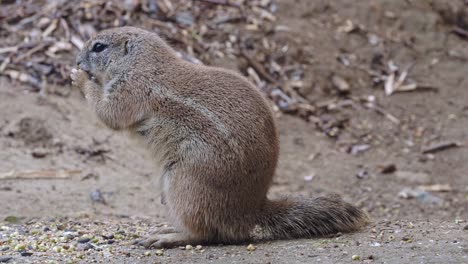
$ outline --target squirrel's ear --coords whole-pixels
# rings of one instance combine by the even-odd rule
[[[131,40],[129,39],[127,39],[124,44],[124,49],[125,55],[129,53],[133,48],[133,44]]]

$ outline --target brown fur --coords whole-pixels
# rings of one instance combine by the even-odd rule
[[[268,200],[267,195],[277,163],[279,148],[278,139],[272,114],[263,96],[250,82],[236,73],[222,69],[191,64],[178,58],[173,50],[155,34],[144,30],[130,27],[124,27],[102,31],[89,41],[76,58],[80,69],[72,72],[73,84],[80,88],[99,118],[109,127],[116,130],[128,130],[142,138],[155,157],[155,161],[163,166],[162,184],[164,200],[178,231],[161,232],[142,242],[143,246],[166,247],[209,242],[237,243],[252,239],[254,228],[259,227],[263,233],[263,238],[278,239],[308,237],[358,229],[367,221],[366,215],[360,210],[340,200],[331,198]],[[100,53],[91,51],[97,41],[109,46]]]

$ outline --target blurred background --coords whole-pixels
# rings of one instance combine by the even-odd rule
[[[377,223],[402,220],[435,222],[446,221],[463,226],[468,215],[468,151],[466,147],[468,128],[468,2],[464,0],[363,0],[359,1],[285,0],[194,0],[59,1],[1,0],[0,8],[0,220],[12,223],[25,221],[34,217],[88,217],[92,219],[125,219],[138,217],[158,222],[165,220],[151,158],[124,134],[111,131],[103,126],[90,110],[79,92],[70,86],[69,72],[74,66],[74,56],[88,38],[100,30],[116,26],[133,25],[156,32],[169,42],[184,60],[232,69],[246,75],[271,101],[281,138],[280,163],[270,196],[293,195],[316,196],[334,192],[365,209]]]

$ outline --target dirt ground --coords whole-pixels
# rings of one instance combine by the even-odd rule
[[[248,251],[245,246],[206,246],[191,250],[171,249],[163,252],[149,251],[130,245],[126,239],[109,244],[97,249],[70,254],[62,252],[36,252],[31,256],[22,256],[7,245],[4,238],[8,235],[29,237],[33,228],[50,227],[52,233],[70,229],[94,236],[118,230],[143,236],[152,229],[165,221],[164,207],[160,204],[156,173],[145,150],[122,133],[116,133],[104,127],[92,113],[79,93],[75,90],[67,97],[27,92],[28,88],[0,77],[0,172],[39,170],[75,170],[79,172],[67,179],[47,180],[0,180],[0,219],[1,223],[0,236],[0,258],[12,263],[35,263],[53,261],[131,263],[346,263],[353,262],[380,263],[468,263],[467,235],[468,223],[468,150],[465,146],[468,142],[468,41],[450,32],[452,25],[441,14],[440,1],[370,1],[333,1],[283,0],[279,2],[278,22],[288,29],[274,35],[278,41],[291,41],[301,46],[305,61],[309,60],[303,94],[310,100],[318,102],[330,100],[330,75],[337,72],[350,84],[352,96],[359,97],[375,96],[381,107],[398,119],[398,124],[373,110],[357,105],[351,105],[344,111],[350,123],[338,139],[331,139],[315,128],[314,124],[292,116],[276,113],[281,143],[280,163],[270,196],[293,195],[316,196],[332,192],[365,209],[372,218],[373,223],[360,232],[333,237],[259,243],[255,251]],[[409,74],[414,80],[437,88],[436,92],[418,91],[385,96],[382,86],[374,87],[368,74],[356,66],[369,66],[377,53],[401,66],[414,64]],[[442,142],[458,142],[460,146],[428,154],[421,153],[425,147]],[[367,33],[344,33],[339,30],[349,20],[364,27]],[[370,148],[353,156],[347,148],[364,144]],[[337,59],[342,54],[347,54],[351,66],[346,66]],[[8,216],[19,217],[20,224],[9,223]],[[229,60],[214,63],[220,66],[233,67]]]

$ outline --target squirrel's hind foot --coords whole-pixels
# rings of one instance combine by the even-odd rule
[[[154,248],[158,249],[163,248],[174,248],[174,247],[190,245],[198,244],[200,241],[191,238],[187,235],[183,233],[167,233],[163,234],[154,234],[150,236],[145,239],[138,241],[136,241],[136,244],[142,246],[146,248]]]

